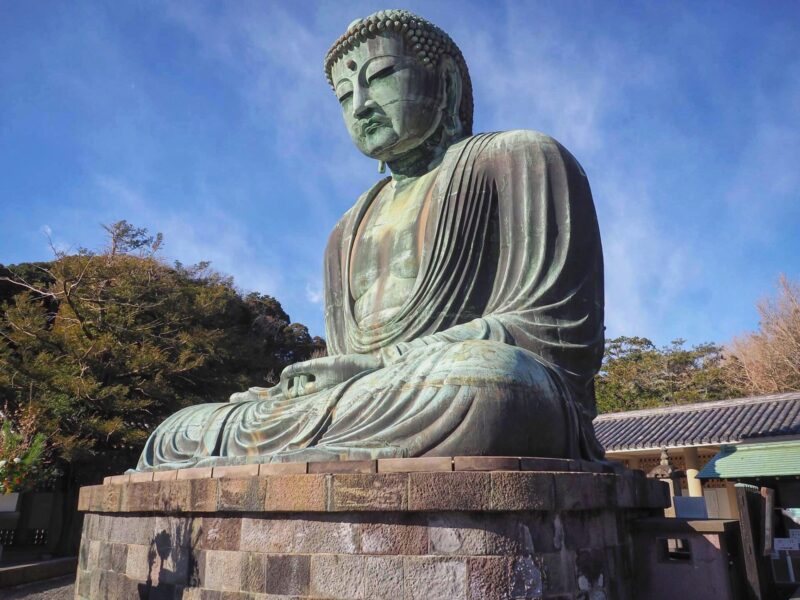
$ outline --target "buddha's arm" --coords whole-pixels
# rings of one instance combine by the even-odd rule
[[[279,383],[271,388],[252,387],[245,391],[231,394],[229,402],[242,402],[284,398],[289,399],[305,396],[331,388],[358,375],[368,373],[384,366],[383,356],[369,354],[345,354],[318,358],[289,365],[282,371]]]
[[[405,342],[401,342],[384,348],[381,352],[382,360],[387,364],[394,362],[404,355],[414,350],[433,345],[454,343],[472,340],[491,340],[514,345],[514,340],[502,323],[502,317],[490,315],[467,322],[436,333]]]

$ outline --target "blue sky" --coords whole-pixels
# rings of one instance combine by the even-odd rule
[[[392,5],[374,2],[29,2],[0,0],[0,264],[49,259],[47,231],[59,248],[102,245],[101,224],[123,219],[165,234],[165,257],[186,263],[209,260],[244,289],[276,295],[293,319],[307,324],[314,334],[324,334],[321,299],[321,257],[329,230],[359,194],[378,178],[375,164],[352,147],[321,70],[327,48],[352,19]],[[796,2],[439,2],[404,3],[450,33],[465,54],[475,86],[475,131],[527,128],[547,132],[567,146],[583,165],[593,186],[605,250],[608,335],[644,335],[661,344],[678,337],[721,342],[757,326],[756,301],[773,290],[779,273],[800,279],[800,4]]]

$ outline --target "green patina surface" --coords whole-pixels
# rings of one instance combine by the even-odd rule
[[[344,123],[357,149],[390,168],[391,175],[368,189],[334,227],[325,254],[325,317],[329,356],[289,366],[274,389],[254,388],[221,402],[190,407],[172,416],[152,434],[137,468],[141,470],[208,466],[222,461],[263,462],[433,456],[507,455],[598,458],[603,456],[590,424],[595,412],[593,381],[603,352],[603,265],[598,227],[588,181],[578,162],[552,138],[529,130],[472,135],[472,88],[466,64],[455,43],[441,29],[406,11],[383,11],[352,23],[325,58],[326,74],[341,106]]]
[[[700,470],[698,477],[705,479],[740,479],[791,476],[800,475],[800,441],[758,443],[723,446],[718,454]]]

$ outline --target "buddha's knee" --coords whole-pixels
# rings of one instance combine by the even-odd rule
[[[528,351],[510,345],[489,341],[470,341],[454,344],[442,358],[440,372],[446,372],[442,382],[446,386],[458,386],[460,399],[471,404],[467,416],[447,442],[437,449],[436,453],[446,453],[546,456],[564,456],[567,449],[565,443],[569,430],[566,403],[550,369]]]
[[[486,340],[471,340],[451,344],[443,354],[436,370],[443,374],[445,384],[487,387],[528,388],[532,391],[539,391],[543,393],[555,393],[556,389],[550,371],[531,353],[521,348],[504,343]]]

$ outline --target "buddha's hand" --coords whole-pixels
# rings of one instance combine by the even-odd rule
[[[323,357],[294,364],[285,368],[281,374],[280,381],[280,389],[283,397],[289,399],[309,395],[335,386],[359,374],[376,370],[384,366],[383,360],[379,356],[364,354],[348,354],[343,355]]]

